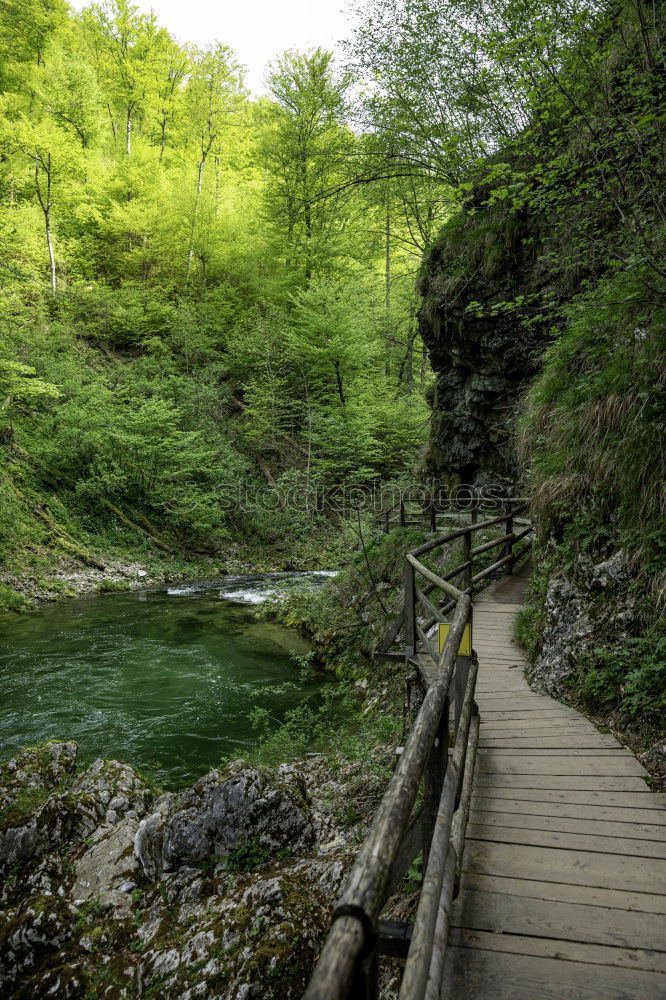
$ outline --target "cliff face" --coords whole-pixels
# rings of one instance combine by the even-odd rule
[[[420,315],[420,333],[428,348],[437,379],[435,391],[431,457],[432,471],[445,481],[458,481],[480,486],[499,483],[512,488],[520,479],[515,449],[514,426],[519,399],[538,369],[539,359],[548,340],[546,325],[539,321],[540,306],[553,291],[553,276],[544,267],[540,221],[533,216],[513,214],[503,203],[483,207],[489,193],[480,187],[460,214],[447,224],[423,263],[419,290],[424,299]]]
[[[433,403],[432,470],[446,482],[499,483],[526,491],[536,529],[531,590],[518,630],[530,656],[530,678],[534,686],[577,704],[640,742],[653,739],[666,718],[666,630],[664,615],[664,420],[666,393],[666,303],[664,180],[663,72],[664,9],[641,4],[618,6],[586,49],[571,49],[555,89],[540,91],[531,126],[495,154],[463,188],[472,192],[423,262],[421,332],[438,378]]]

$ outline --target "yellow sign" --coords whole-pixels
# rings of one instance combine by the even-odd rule
[[[458,651],[458,655],[463,656],[471,656],[472,650],[472,644],[471,623],[465,625],[460,645]],[[439,644],[439,653],[441,654],[443,648],[451,627],[450,623],[440,623],[438,628]]]

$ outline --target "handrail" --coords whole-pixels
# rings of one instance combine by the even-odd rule
[[[531,526],[516,535],[513,530],[513,517],[525,508],[513,509],[513,501],[505,501],[505,514],[446,534],[408,553],[405,559],[403,609],[391,626],[389,644],[378,653],[396,659],[398,654],[388,652],[388,647],[402,630],[404,663],[416,664],[427,690],[395,770],[333,912],[331,927],[303,1000],[342,1000],[377,997],[379,955],[388,954],[406,959],[399,1000],[431,1000],[440,982],[448,933],[450,904],[458,889],[479,731],[478,709],[474,698],[478,664],[475,652],[466,657],[459,654],[464,628],[472,619],[472,595],[474,584],[499,569],[509,571],[531,546],[531,539],[516,552],[513,545],[531,532]],[[420,848],[423,852],[424,876],[414,926],[380,921],[381,912],[393,890],[399,884]],[[462,537],[464,561],[443,576],[422,564],[417,556]],[[437,653],[427,632],[450,608],[456,608],[441,653]],[[472,548],[472,534],[506,520],[508,530],[491,544]],[[504,556],[474,574],[474,557],[502,544]],[[439,589],[450,600],[441,608],[425,596]],[[413,810],[423,780],[423,806]],[[418,612],[419,604],[431,618],[422,625]],[[462,590],[448,581],[462,574]],[[449,758],[450,724],[454,735],[452,754]],[[417,587],[416,575],[429,582]],[[450,721],[450,705],[453,700],[456,710]]]
[[[393,869],[406,833],[422,775],[435,763],[446,768],[448,741],[443,739],[442,722],[446,722],[447,734],[449,693],[456,666],[456,654],[471,607],[470,597],[462,594],[440,662],[443,668],[438,680],[428,689],[398,764],[346,883],[342,896],[333,913],[331,929],[303,1000],[342,1000],[347,997],[356,977],[367,975],[361,961],[371,949],[377,951],[377,922],[395,873]],[[413,858],[400,859],[405,871]],[[459,783],[455,780],[454,795]]]
[[[378,513],[382,519],[384,532],[388,534],[393,527],[418,526],[428,526],[433,532],[437,530],[441,519],[454,518],[469,514],[474,522],[480,511],[487,505],[501,507],[505,502],[505,498],[485,497],[481,495],[469,498],[474,502],[460,509],[447,509],[443,506],[450,502],[441,496],[437,497],[433,491],[428,498],[416,499],[402,497],[389,506],[381,509]],[[526,498],[512,497],[510,502],[527,504]],[[390,517],[396,509],[398,513],[397,517]]]
[[[504,514],[466,525],[429,540],[407,554],[406,559],[415,570],[427,578],[429,584],[421,590],[426,597],[437,587],[451,598],[440,610],[441,617],[430,616],[426,623],[425,631],[451,611],[460,591],[472,594],[475,585],[499,570],[510,573],[513,567],[531,546],[531,539],[524,541],[532,531],[532,525],[517,533],[513,529],[513,521],[527,510],[527,504],[521,497],[504,501]],[[439,575],[421,563],[418,557],[462,538],[465,546],[464,561],[453,569]],[[405,605],[386,630],[375,650],[375,656],[396,659],[398,654],[389,651],[405,627]],[[503,535],[472,549],[471,540],[474,534],[494,527],[503,522],[507,527]],[[476,557],[501,545],[505,547],[502,557],[475,573],[473,564]],[[462,574],[464,585],[461,589],[453,587],[449,582]],[[513,546],[522,541],[524,546],[515,552]]]

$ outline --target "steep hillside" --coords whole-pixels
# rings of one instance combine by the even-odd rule
[[[533,684],[579,703],[617,725],[652,738],[662,724],[666,695],[666,640],[662,615],[664,595],[664,433],[666,298],[663,138],[663,8],[649,29],[640,6],[616,5],[605,22],[605,34],[576,49],[542,94],[530,125],[478,170],[462,210],[446,227],[425,261],[422,277],[421,331],[437,375],[432,464],[449,481],[498,482],[529,492],[539,535],[531,603],[519,627],[533,661]]]

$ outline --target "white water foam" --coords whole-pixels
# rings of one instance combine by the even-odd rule
[[[220,591],[219,596],[224,599],[241,603],[256,604],[262,603],[269,597],[278,592],[274,589],[268,589],[260,591],[249,589],[246,590],[242,589],[233,591]]]

